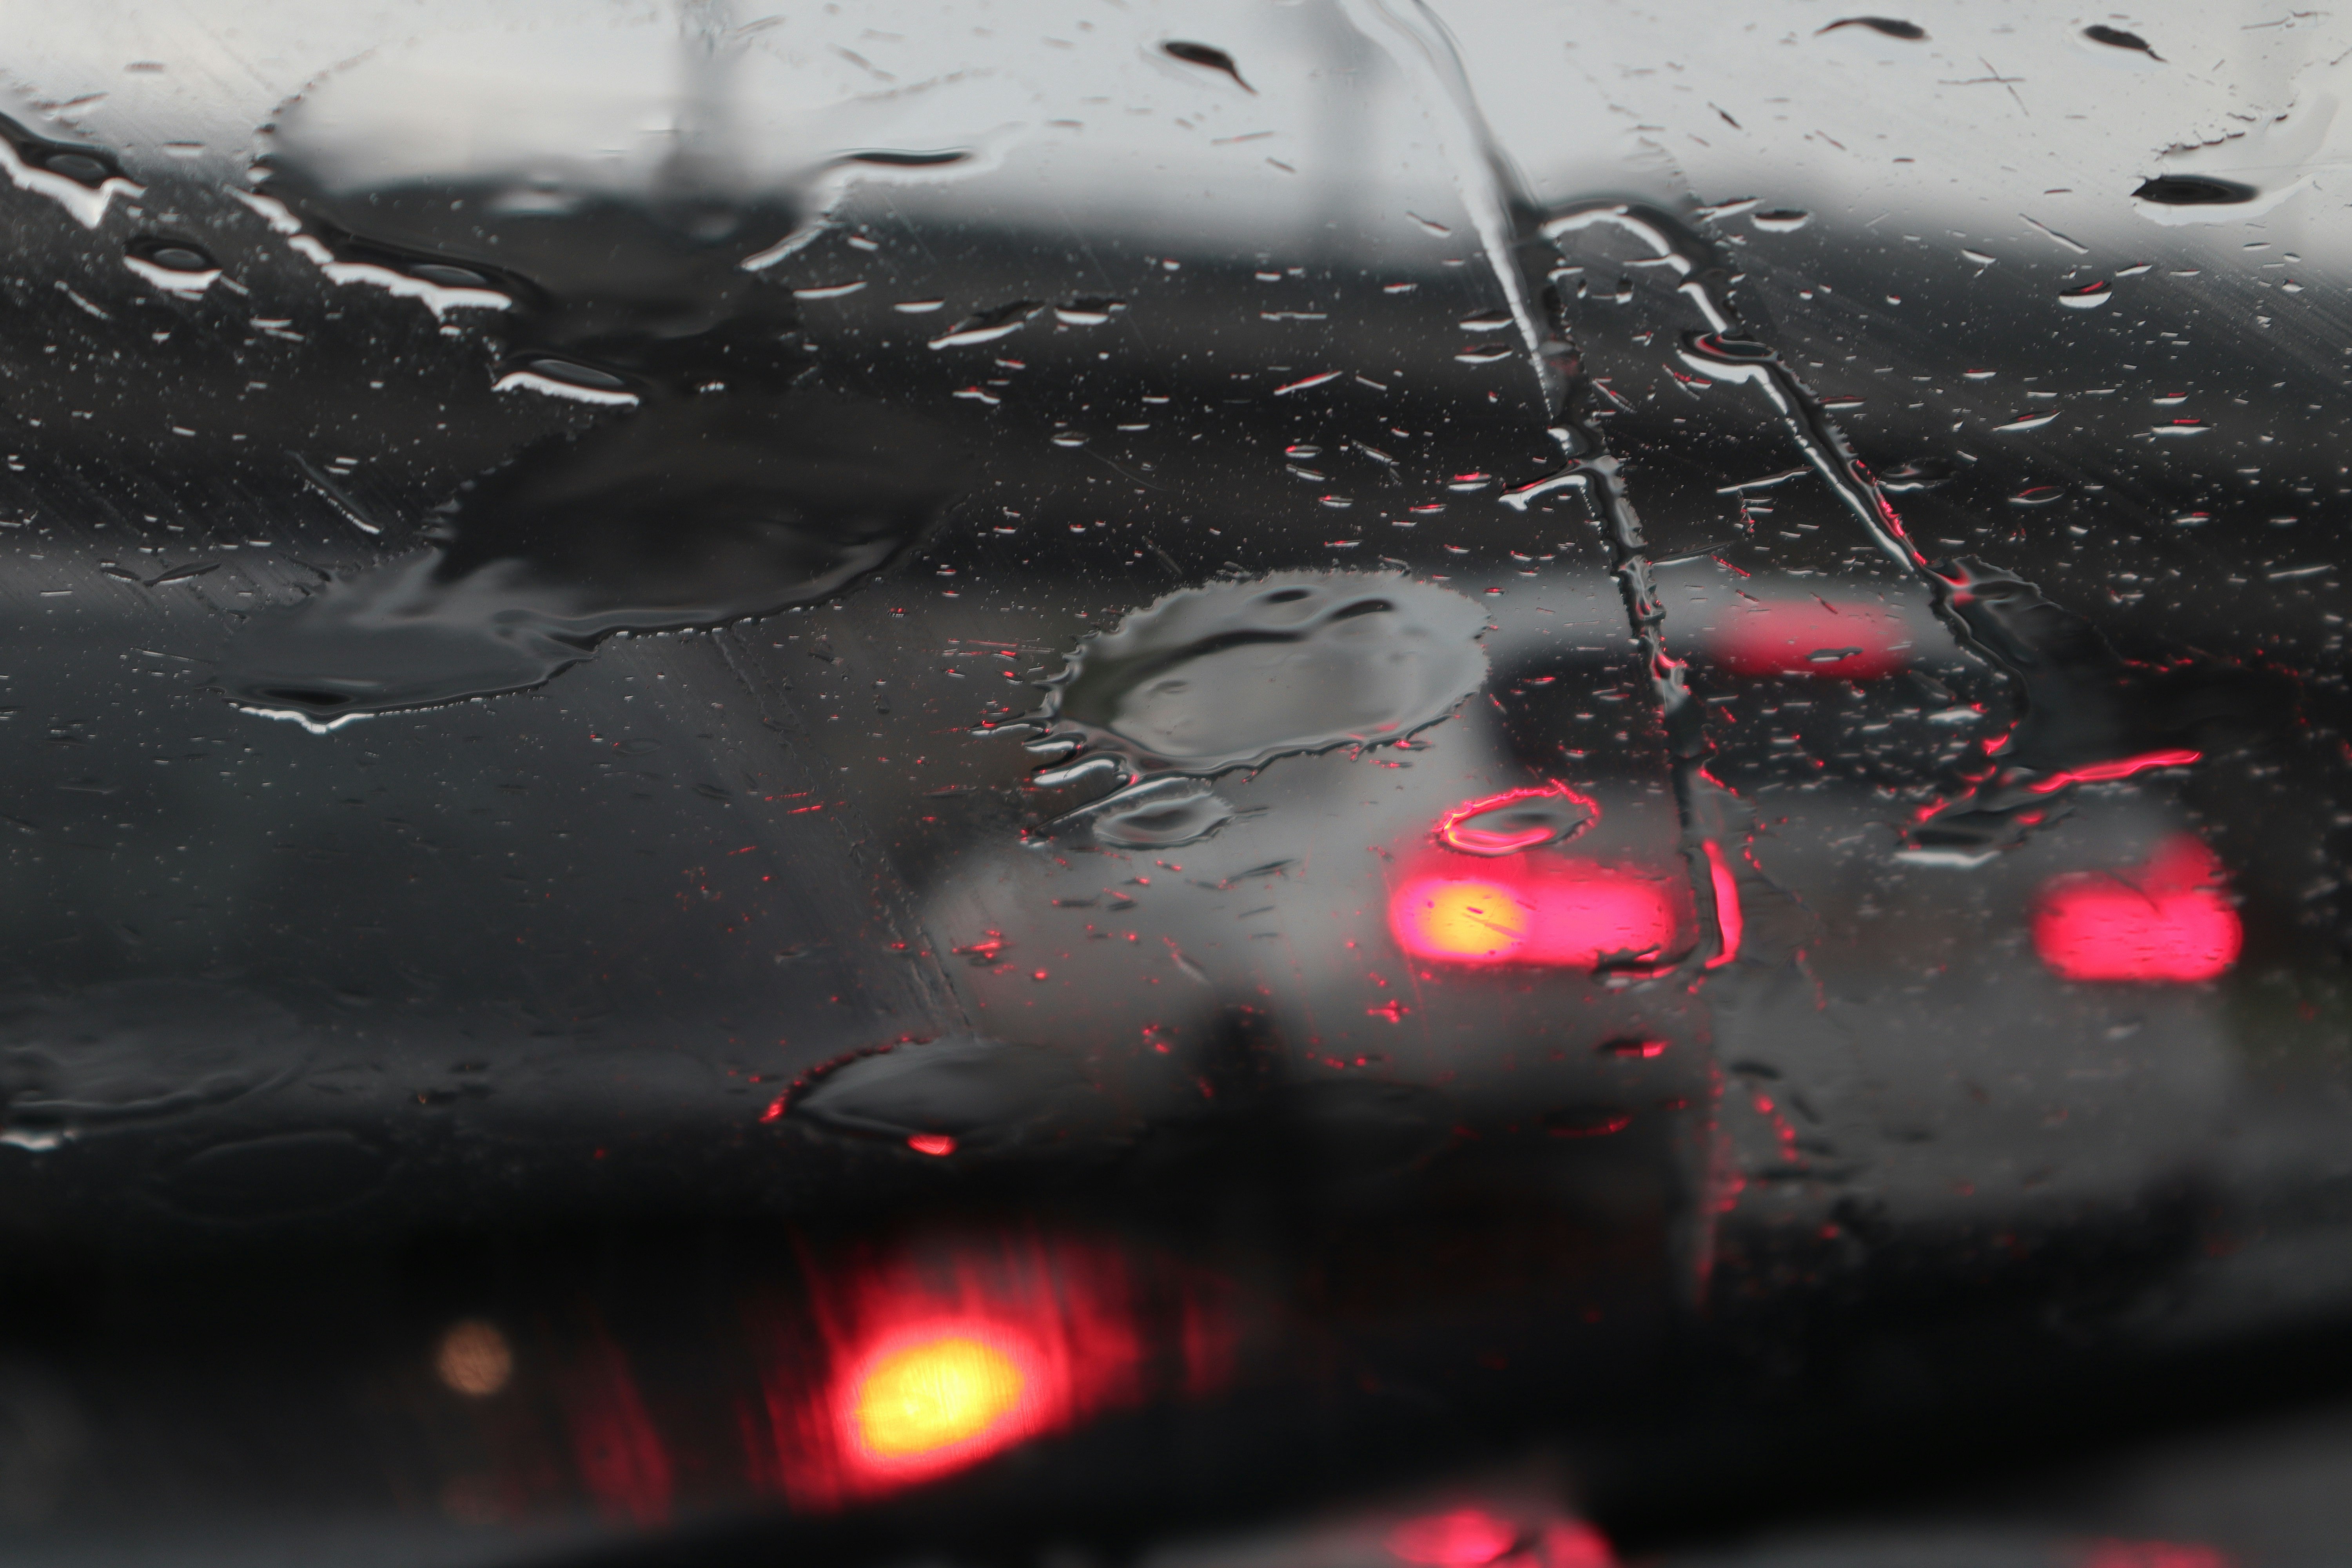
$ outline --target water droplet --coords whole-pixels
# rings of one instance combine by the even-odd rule
[[[943,148],[937,149],[906,150],[881,149],[859,151],[847,155],[846,163],[886,168],[930,168],[949,166],[971,161],[974,155],[970,148]]]
[[[1554,1137],[1580,1138],[1605,1136],[1623,1131],[1633,1123],[1631,1115],[1616,1109],[1600,1106],[1572,1106],[1547,1111],[1540,1120],[1545,1131]]]
[[[910,1146],[914,1138],[947,1139],[957,1151],[996,1151],[1045,1124],[1066,1125],[1087,1115],[1092,1087],[1069,1058],[1049,1049],[971,1037],[950,1038],[932,1043],[904,1045],[879,1053],[858,1057],[820,1073],[810,1086],[788,1096],[787,1116],[839,1131]]]
[[[1925,458],[1903,460],[1880,474],[1880,489],[1890,493],[1907,493],[1926,491],[1948,483],[1953,475],[1952,465],[1939,458]]]
[[[254,616],[227,647],[219,673],[219,689],[241,706],[325,728],[362,715],[529,689],[580,660],[610,634],[713,625],[827,597],[879,568],[909,542],[959,489],[964,461],[926,421],[844,396],[802,394],[769,399],[730,395],[679,400],[660,397],[590,441],[554,437],[483,478],[458,500],[449,544],[336,579],[298,605]]]
[[[181,272],[194,272],[212,268],[215,264],[206,254],[191,245],[182,242],[161,242],[144,249],[145,258],[160,267]]]
[[[1872,16],[1857,16],[1836,20],[1816,30],[1816,37],[1849,26],[1865,27],[1886,37],[1906,41],[1924,41],[1928,36],[1925,29],[1916,24],[1903,20]]]
[[[1223,50],[1203,44],[1171,39],[1161,45],[1162,50],[1172,58],[1222,72],[1254,95],[1255,90],[1244,79],[1233,57]]]
[[[983,343],[1000,340],[1019,330],[1046,308],[1035,300],[1020,300],[968,316],[947,333],[929,341],[929,346],[934,350]]]
[[[76,150],[50,153],[42,160],[41,167],[86,185],[95,186],[110,176],[110,169],[97,156]]]
[[[1055,307],[1054,313],[1057,321],[1072,325],[1098,325],[1108,321],[1115,313],[1124,310],[1127,307],[1127,301],[1115,299],[1087,297],[1075,300],[1067,304]]]
[[[90,991],[70,1001],[46,999],[16,1003],[0,1013],[0,1092],[5,1092],[6,1129],[20,1143],[27,1137],[55,1141],[101,1131],[110,1127],[192,1114],[281,1081],[300,1065],[302,1047],[293,1018],[275,1005],[215,984],[177,981],[142,981]]]
[[[1154,850],[1182,847],[1207,838],[1237,816],[1234,808],[1214,792],[1190,780],[1171,780],[1139,790],[1118,792],[1117,807],[1087,817],[1097,843],[1115,848]]]
[[[1138,775],[1171,773],[1205,776],[1298,752],[1398,742],[1444,717],[1485,679],[1484,612],[1462,595],[1399,575],[1289,575],[1179,591],[1130,616],[1114,631],[1089,637],[1074,649],[1036,719],[1094,751],[1117,755]]]
[[[2010,502],[2012,507],[2030,508],[2044,506],[2061,500],[2065,492],[2063,486],[2039,486],[2030,488],[2011,497]]]
[[[538,355],[524,362],[524,366],[534,374],[575,386],[610,390],[625,389],[630,384],[626,379],[609,371],[575,362]]]
[[[164,1176],[164,1198],[174,1209],[201,1217],[247,1221],[322,1212],[341,1207],[364,1196],[383,1181],[390,1163],[384,1152],[345,1131],[321,1130],[279,1133],[216,1144],[188,1158]]]
[[[192,242],[175,238],[150,237],[131,241],[125,247],[124,265],[152,285],[171,293],[185,296],[202,295],[220,276],[220,268],[211,256]]]
[[[99,148],[53,142],[37,135],[15,120],[0,115],[0,169],[15,185],[55,201],[87,228],[95,228],[102,219],[114,194],[142,195],[144,188],[122,177],[120,164],[112,153]]]
[[[2132,193],[2134,199],[2160,205],[2174,206],[2235,205],[2252,201],[2261,194],[2257,188],[2236,182],[2190,175],[2161,175],[2146,180]]]
[[[2060,291],[2059,299],[2062,305],[2072,309],[2084,310],[2096,308],[2106,303],[2112,295],[2112,286],[2103,280]]]
[[[2152,428],[2148,434],[2159,437],[2187,437],[2203,435],[2211,428],[2204,421],[2192,418],[2180,418]]]
[[[1811,213],[1790,209],[1773,209],[1754,212],[1750,217],[1751,224],[1759,230],[1771,233],[1783,233],[1793,232],[1805,226],[1811,220]]]
[[[2116,48],[2137,51],[2147,54],[2153,59],[2161,60],[2146,40],[2134,33],[2101,24],[2093,24],[2083,28],[2083,36],[2090,40]]]
[[[2057,411],[2053,410],[2035,413],[2021,414],[2005,423],[1992,426],[1995,432],[2015,432],[2038,428],[2050,423],[2057,417]]]
[[[1521,789],[1465,803],[1442,817],[1433,835],[1441,845],[1458,852],[1483,857],[1499,857],[1571,841],[1600,819],[1598,803],[1563,784],[1552,784]]]

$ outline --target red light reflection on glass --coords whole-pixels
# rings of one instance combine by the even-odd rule
[[[2204,1543],[2150,1541],[2104,1540],[2090,1543],[2082,1560],[2083,1568],[2234,1568],[2234,1560],[2220,1549]]]
[[[964,1246],[944,1255],[856,1263],[818,1280],[805,1321],[818,1343],[793,1333],[779,1339],[763,1382],[763,1407],[741,1417],[756,1479],[782,1489],[795,1505],[824,1509],[941,1477],[1036,1437],[1065,1430],[1105,1410],[1139,1403],[1165,1385],[1198,1393],[1223,1380],[1230,1349],[1223,1314],[1185,1289],[1172,1304],[1175,1319],[1152,1330],[1120,1252],[1072,1242]],[[1151,1360],[1146,1350],[1163,1337],[1173,1342]]]
[[[1685,926],[1671,881],[1567,858],[1513,859],[1482,868],[1475,877],[1432,869],[1407,878],[1392,893],[1389,910],[1391,931],[1404,951],[1416,957],[1474,964],[1520,964],[1591,969],[1611,955],[1657,956],[1674,948]]]
[[[1901,617],[1886,608],[1850,605],[1832,607],[1819,600],[1743,604],[1721,617],[1706,633],[1706,644],[1714,659],[1735,675],[1801,674],[1843,679],[1874,679],[1907,668],[1912,635]]]
[[[1519,1540],[1518,1528],[1481,1509],[1468,1508],[1410,1520],[1391,1530],[1386,1542],[1391,1553],[1402,1561],[1429,1568],[1480,1568],[1510,1552]]]
[[[906,1141],[908,1147],[916,1152],[936,1157],[941,1157],[954,1153],[958,1145],[953,1136],[943,1134],[919,1134],[909,1135]]]
[[[1417,1517],[1394,1527],[1385,1540],[1391,1556],[1420,1568],[1486,1568],[1488,1563],[1504,1568],[1613,1568],[1617,1559],[1605,1538],[1584,1522],[1554,1519],[1537,1529],[1525,1528],[1475,1506]]]
[[[1744,933],[1744,916],[1737,881],[1719,843],[1708,839],[1703,846],[1708,862],[1719,940],[1719,950],[1705,965],[1711,970],[1734,962],[1738,956]]]
[[[2219,887],[2222,868],[2211,850],[2196,838],[2182,834],[2164,841],[2143,867],[2119,874],[2072,872],[2053,879],[2042,887],[2031,919],[2036,952],[2052,971],[2065,980],[2184,984],[2213,980],[2232,967],[2242,946],[2242,922]]]
[[[1599,803],[1563,784],[1520,788],[1460,804],[1442,816],[1434,831],[1435,839],[1445,847],[1481,857],[1499,857],[1579,837],[1601,818]]]
[[[2075,784],[2119,781],[2152,768],[2190,765],[2201,759],[2201,752],[2181,749],[2160,751],[2057,773],[2033,783],[2030,787],[2036,794],[2051,794]]]
[[[647,1527],[664,1522],[669,1515],[673,1492],[672,1462],[620,1348],[598,1332],[563,1374],[560,1385],[574,1461],[583,1483],[606,1519]]]

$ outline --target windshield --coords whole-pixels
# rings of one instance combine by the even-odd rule
[[[2179,5],[2145,14],[1442,3],[269,5],[16,10],[0,65],[0,202],[13,243],[0,343],[0,737],[14,761],[0,830],[1,1532],[25,1563],[1108,1560],[1396,1566],[1927,1561],[2182,1568],[2325,1559],[2352,1518],[2294,1482],[2343,1451],[2335,1339],[2352,1307],[2347,1176],[2344,597],[2342,19]]]

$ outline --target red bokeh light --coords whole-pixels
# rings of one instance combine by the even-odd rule
[[[2189,984],[2215,979],[2233,966],[2242,945],[2242,921],[2220,888],[2221,867],[2210,847],[2183,834],[2166,840],[2143,866],[2119,874],[2080,872],[2053,877],[2041,890],[2031,918],[2035,951],[2053,972],[2067,981]]]
[[[1754,677],[1792,673],[1843,679],[1872,679],[1900,672],[1909,667],[1912,633],[1899,614],[1883,606],[1843,605],[1833,607],[1818,599],[1748,602],[1725,613],[1706,632],[1704,643],[1712,658],[1732,674]]]
[[[1683,879],[1557,852],[1557,846],[1588,829],[1601,816],[1598,803],[1563,784],[1549,784],[1474,799],[1445,812],[1432,831],[1438,852],[1422,851],[1392,888],[1388,910],[1391,931],[1406,954],[1454,963],[1594,969],[1606,961],[1658,962],[1687,945],[1693,924],[1690,889]],[[1727,946],[1736,952],[1738,918],[1736,891],[1728,903]]]
[[[1538,1538],[1538,1556],[1540,1568],[1615,1568],[1618,1560],[1607,1539],[1592,1527],[1580,1521],[1549,1524]]]
[[[1517,1524],[1478,1507],[1467,1507],[1408,1520],[1390,1530],[1385,1542],[1392,1557],[1420,1568],[1612,1568],[1617,1560],[1606,1539],[1586,1523],[1555,1518],[1536,1529]]]
[[[1391,1552],[1402,1561],[1429,1568],[1480,1568],[1512,1551],[1521,1533],[1516,1526],[1482,1509],[1467,1508],[1409,1520],[1391,1531],[1386,1541]]]
[[[1580,859],[1526,857],[1481,867],[1475,874],[1430,868],[1405,879],[1391,896],[1390,929],[1403,950],[1414,957],[1479,965],[1513,964],[1591,969],[1611,956],[1658,959],[1676,948],[1688,926],[1676,894],[1683,892],[1671,880]]]
[[[1119,1250],[1075,1242],[1027,1240],[853,1262],[818,1276],[806,1310],[783,1314],[762,1381],[762,1402],[741,1415],[755,1480],[781,1490],[797,1506],[824,1510],[939,1478],[1035,1438],[1066,1430],[1104,1411],[1136,1405],[1158,1392],[1205,1393],[1226,1376],[1232,1342],[1217,1296],[1202,1300],[1192,1284],[1147,1309]]]

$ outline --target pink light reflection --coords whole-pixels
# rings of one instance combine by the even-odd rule
[[[2144,866],[2120,874],[2080,872],[2059,875],[2043,885],[2032,915],[2032,935],[2037,953],[2053,973],[2068,981],[2191,984],[2217,979],[2235,963],[2242,945],[2242,923],[2221,888],[2222,867],[2211,849],[2191,836],[2177,835],[2160,845]]]

